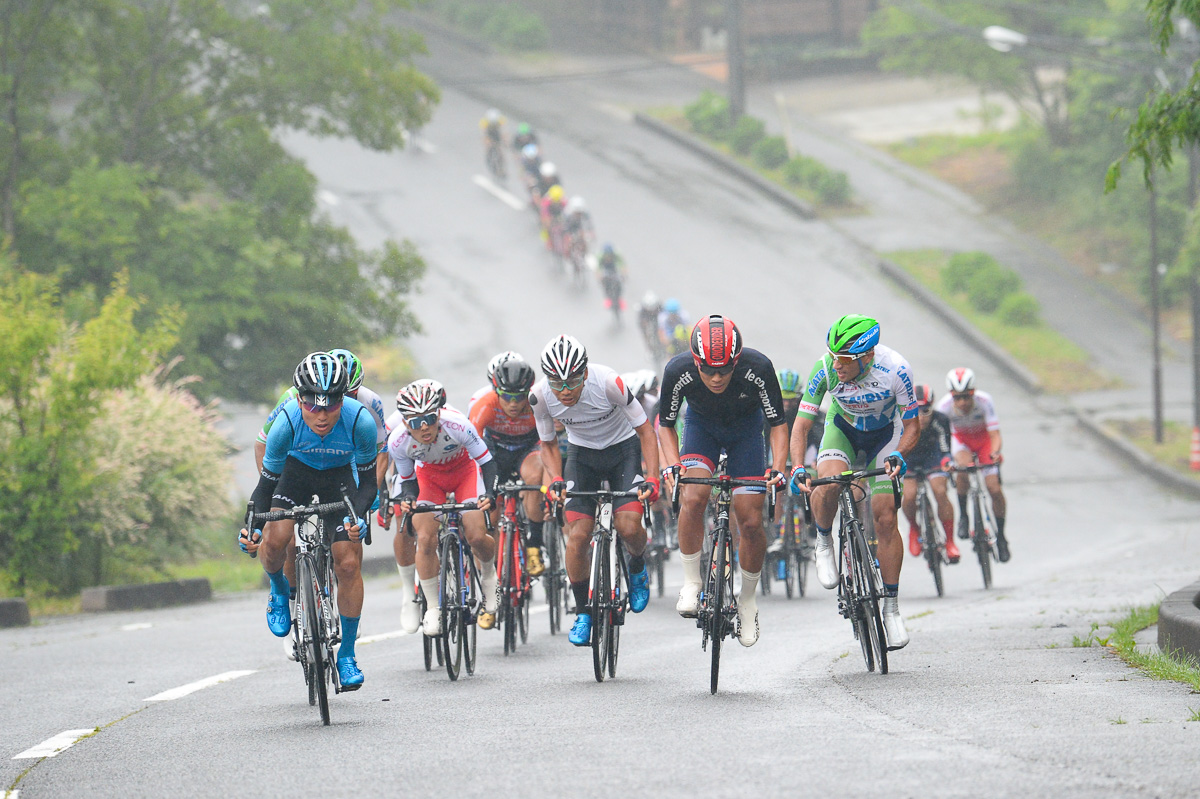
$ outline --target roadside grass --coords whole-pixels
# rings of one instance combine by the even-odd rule
[[[1041,380],[1047,391],[1058,393],[1087,391],[1113,387],[1120,384],[1115,379],[1091,367],[1087,355],[1081,348],[1041,321],[1035,325],[1019,327],[1007,324],[996,316],[978,312],[963,294],[952,294],[945,289],[941,277],[941,272],[951,253],[933,248],[891,252],[884,255],[922,283],[976,327],[1029,369]]]
[[[789,184],[785,179],[782,168],[766,169],[759,166],[750,158],[736,154],[728,143],[697,134],[691,128],[680,107],[654,107],[642,110],[645,115],[653,117],[697,138],[744,166],[808,203],[818,210],[825,216],[851,216],[864,213],[866,208],[855,201],[842,205],[823,204],[817,193],[804,187]]]
[[[1117,420],[1105,420],[1105,427],[1131,441],[1157,461],[1183,474],[1195,477],[1197,473],[1190,470],[1191,427],[1186,424],[1164,420],[1164,432],[1162,445],[1154,441],[1153,421],[1145,419]]]
[[[1154,679],[1179,682],[1188,685],[1196,692],[1200,692],[1200,663],[1184,653],[1143,652],[1138,649],[1134,637],[1136,633],[1157,623],[1159,604],[1131,608],[1126,616],[1108,625],[1092,624],[1092,629],[1085,638],[1074,637],[1073,646],[1102,646],[1111,650],[1126,662]],[[1106,636],[1099,636],[1101,626],[1111,628],[1112,632]],[[1192,714],[1188,721],[1200,721],[1200,714],[1190,708]]]

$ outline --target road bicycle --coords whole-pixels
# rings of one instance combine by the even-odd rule
[[[562,526],[553,513],[548,513],[543,528],[544,547],[543,554],[545,570],[540,578],[546,597],[551,635],[556,635],[562,626],[562,618],[567,609],[568,584],[564,564]]]
[[[345,487],[342,486],[342,501],[322,504],[314,494],[311,504],[256,514],[253,502],[247,503],[246,530],[260,529],[266,523],[285,520],[294,520],[294,538],[296,550],[296,595],[292,624],[292,640],[295,659],[301,664],[308,691],[309,705],[318,705],[323,725],[330,725],[329,686],[333,687],[335,694],[342,691],[336,664],[336,647],[341,641],[339,613],[337,609],[337,582],[333,569],[332,536],[322,517],[340,513],[351,518],[357,518]],[[363,543],[369,543],[369,534],[363,534]]]
[[[458,681],[464,661],[468,675],[474,674],[477,658],[477,617],[483,606],[480,575],[469,542],[461,531],[462,512],[476,510],[478,505],[474,501],[465,503],[448,502],[438,505],[421,505],[406,513],[400,526],[409,535],[413,535],[411,515],[423,513],[442,513],[438,534],[440,635],[436,637],[441,653],[439,661],[444,662],[450,681]],[[488,531],[492,531],[490,515],[484,512],[484,518]]]
[[[490,173],[498,180],[502,182],[506,180],[507,175],[505,158],[502,151],[502,146],[500,142],[492,140],[488,143],[485,157],[487,166]]]
[[[686,484],[702,485],[715,488],[716,522],[710,534],[712,556],[702,568],[705,577],[696,616],[697,626],[702,632],[702,649],[711,652],[710,679],[710,693],[715,694],[718,688],[721,644],[724,638],[737,632],[737,601],[734,591],[734,569],[733,538],[730,531],[730,511],[734,489],[740,487],[768,488],[769,495],[767,519],[774,520],[776,496],[775,487],[765,479],[732,478],[727,472],[727,455],[722,451],[713,477],[679,477],[679,466],[674,466],[675,478],[672,493],[672,508],[677,517],[680,505],[680,486]]]
[[[527,524],[520,495],[525,492],[541,492],[543,487],[510,481],[496,486],[496,494],[501,513],[497,546],[497,564],[500,596],[499,619],[503,632],[505,656],[516,651],[518,638],[523,645],[528,637],[532,582],[526,570],[523,531]]]
[[[936,512],[931,490],[928,484],[928,471],[910,467],[908,476],[915,479],[917,486],[915,499],[917,528],[920,534],[924,558],[933,577],[938,597],[944,597],[942,566],[950,563],[946,553],[945,533]]]
[[[979,464],[978,457],[973,454],[973,464],[969,466],[954,466],[951,471],[968,475],[968,506],[971,512],[971,525],[970,536],[981,570],[985,589],[990,589],[993,580],[992,571],[992,560],[999,560],[996,548],[996,533],[997,527],[990,494],[985,485],[983,471],[989,465]]]
[[[566,498],[593,498],[596,502],[596,513],[591,543],[591,562],[589,578],[589,597],[587,611],[592,618],[591,634],[594,674],[597,682],[603,682],[606,674],[610,678],[616,678],[620,633],[629,605],[629,573],[624,544],[620,536],[614,532],[614,501],[621,499],[638,499],[638,490],[620,491],[610,490],[608,481],[603,481],[599,491],[566,491]],[[643,525],[650,525],[650,514],[648,501],[643,501]],[[555,508],[555,515],[562,514],[562,505]]]
[[[815,559],[815,549],[814,544],[815,530],[802,513],[800,505],[790,494],[785,492],[779,517],[780,548],[774,552],[768,549],[760,582],[761,591],[765,596],[771,593],[773,583],[782,583],[788,599],[805,596],[810,569]]]
[[[669,553],[672,548],[677,548],[677,543],[673,545],[671,525],[667,519],[665,513],[652,513],[651,526],[648,531],[650,535],[644,554],[647,571],[651,582],[655,587],[658,596],[663,597],[665,589],[665,564],[669,557]]]
[[[808,485],[812,488],[827,485],[838,485],[839,528],[838,533],[840,557],[836,558],[838,570],[838,605],[840,614],[851,622],[855,637],[860,643],[867,670],[874,671],[878,665],[881,675],[888,672],[887,654],[889,650],[879,604],[883,597],[882,582],[877,561],[870,548],[864,525],[858,514],[857,504],[866,498],[868,490],[856,481],[885,474],[885,468],[869,470],[847,471],[840,474],[812,480]],[[892,479],[895,505],[899,510],[902,495],[899,480]],[[808,504],[808,494],[804,500]]]

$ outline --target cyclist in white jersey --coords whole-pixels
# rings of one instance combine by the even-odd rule
[[[947,374],[948,395],[941,400],[937,408],[949,418],[951,434],[951,454],[958,466],[970,467],[975,459],[987,468],[982,469],[986,488],[991,497],[997,525],[996,539],[998,559],[1006,563],[1011,557],[1005,533],[1006,501],[1001,486],[1000,466],[1002,441],[999,418],[992,397],[986,392],[975,390],[975,373],[970,368],[955,368]],[[959,509],[958,537],[962,539],[969,538],[969,516],[967,506],[968,479],[966,474],[957,474],[956,481]]]
[[[588,363],[586,349],[574,337],[563,335],[549,342],[542,355],[541,366],[545,377],[533,385],[529,397],[541,444],[541,455],[549,482],[548,497],[560,502],[565,490],[594,491],[607,479],[613,491],[639,490],[639,499],[626,501],[615,509],[614,526],[629,553],[630,609],[637,614],[645,608],[649,598],[648,577],[643,556],[647,537],[641,521],[640,498],[657,499],[659,492],[659,451],[653,427],[636,398],[612,368]],[[589,545],[597,503],[590,498],[572,497],[566,503],[566,567],[578,615],[568,637],[575,646],[589,645],[592,620],[588,613]],[[565,474],[554,425],[557,420],[565,426],[568,439],[568,454]],[[647,477],[640,471],[644,461]]]
[[[839,474],[861,461],[866,469],[886,468],[886,475],[871,478],[871,505],[878,545],[877,554],[885,595],[881,610],[890,649],[902,648],[910,640],[899,611],[897,593],[905,546],[898,529],[891,479],[902,477],[906,470],[905,458],[919,441],[920,429],[911,371],[907,361],[895,351],[878,344],[881,329],[875,319],[856,314],[844,316],[831,326],[827,335],[827,354],[816,362],[805,389],[792,432],[790,447],[793,464],[803,464],[808,434],[826,393],[834,400],[827,417],[817,460],[817,478]],[[833,519],[837,510],[838,486],[828,484],[812,491],[812,508],[817,531],[816,562],[818,579],[825,588],[835,588],[838,579],[831,538]],[[793,493],[808,492],[811,475],[803,465],[796,465],[790,480]]]
[[[484,606],[476,621],[482,630],[494,627],[498,602],[495,539],[486,532],[484,514],[494,504],[495,464],[486,444],[465,415],[447,405],[444,387],[432,380],[418,380],[400,390],[396,404],[404,422],[389,434],[388,451],[399,485],[397,512],[406,513],[416,505],[443,504],[452,491],[457,503],[477,501],[479,509],[462,513],[463,530],[478,562]],[[422,625],[425,636],[441,635],[438,575],[438,513],[413,516],[412,523],[418,538],[416,563],[418,576],[428,604]]]

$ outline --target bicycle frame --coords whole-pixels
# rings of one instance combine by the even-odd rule
[[[528,605],[531,583],[525,568],[525,554],[520,520],[523,516],[521,494],[525,492],[541,492],[543,487],[509,482],[496,487],[501,511],[496,563],[500,581],[502,625],[504,629],[504,650],[506,655],[515,650],[517,634],[515,627],[520,627],[520,638],[523,643],[528,636]]]
[[[992,584],[991,560],[997,560],[995,533],[997,528],[990,493],[987,489],[982,471],[987,465],[980,464],[977,456],[973,456],[972,466],[954,468],[955,473],[965,473],[968,478],[968,506],[973,514],[970,520],[972,544],[980,565],[985,589],[989,589]]]
[[[931,497],[933,493],[928,481],[929,474],[922,470],[913,469],[908,476],[916,480],[915,513],[916,523],[922,543],[923,555],[935,582],[935,588],[939,597],[944,596],[944,586],[941,567],[948,562],[945,552],[944,532],[936,510],[936,502]]]

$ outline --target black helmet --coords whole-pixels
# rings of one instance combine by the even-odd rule
[[[346,393],[348,384],[348,374],[340,359],[330,353],[321,351],[309,354],[296,367],[293,377],[293,384],[302,399],[316,405],[328,405],[337,402]]]
[[[535,377],[534,369],[519,354],[511,353],[497,364],[494,375],[495,390],[513,394],[528,392],[534,383]]]

